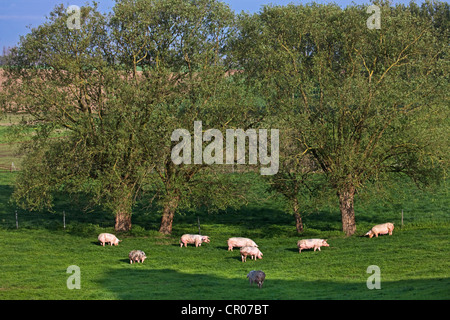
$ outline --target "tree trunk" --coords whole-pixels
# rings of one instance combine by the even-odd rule
[[[131,212],[126,210],[119,210],[116,212],[115,219],[115,230],[118,231],[128,231],[130,230],[132,225],[131,220]]]
[[[340,209],[342,222],[342,230],[349,236],[353,235],[356,231],[356,227],[354,206],[354,202],[355,188],[352,186],[341,189],[337,194],[339,198]]]
[[[299,212],[298,198],[294,198],[294,202],[293,207],[294,211],[294,215],[296,222],[296,227],[297,233],[302,233],[303,231],[303,226],[301,214]]]
[[[159,232],[165,234],[171,234],[174,215],[177,207],[178,207],[179,198],[178,196],[173,198],[165,205],[165,206],[163,210],[162,218],[160,227]]]
[[[115,205],[115,231],[127,231],[131,230],[132,224],[131,220],[132,212],[132,207],[131,202],[128,196],[124,195],[118,197]]]

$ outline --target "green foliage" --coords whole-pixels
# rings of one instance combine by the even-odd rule
[[[23,172],[18,179],[14,199],[21,207],[33,210],[52,207],[54,192],[82,193],[90,196],[93,205],[100,204],[116,214],[116,229],[130,229],[132,207],[143,189],[150,190],[167,216],[173,216],[175,209],[201,204],[201,200],[211,207],[217,202],[218,208],[236,204],[235,198],[224,197],[230,187],[223,178],[209,185],[203,181],[206,177],[214,179],[214,175],[204,166],[175,166],[171,160],[171,133],[178,128],[189,128],[199,119],[211,128],[245,127],[254,121],[252,99],[229,74],[223,60],[228,33],[232,30],[234,15],[228,7],[217,1],[118,1],[113,15],[105,16],[97,12],[96,6],[82,8],[82,30],[70,30],[64,26],[67,17],[62,6],[58,6],[50,15],[49,21],[35,29],[20,41],[15,58],[7,72],[9,80],[8,91],[17,109],[24,108],[38,121],[36,135],[22,147],[27,156],[23,163]],[[205,190],[216,184],[220,190],[214,197],[205,197]],[[65,133],[56,140],[53,132],[62,129]],[[169,220],[163,232],[170,232],[171,224]],[[15,87],[20,81],[20,93]]]
[[[1,70],[6,77],[0,96],[1,111],[27,113],[22,122],[7,130],[0,126],[0,158],[12,160],[11,148],[3,149],[3,143],[12,142],[23,155],[20,172],[0,174],[0,240],[2,244],[0,293],[8,299],[449,299],[448,230],[448,145],[449,5],[441,2],[392,6],[388,1],[375,2],[381,9],[382,29],[368,30],[365,6],[309,5],[266,6],[258,13],[235,16],[227,5],[215,0],[119,0],[109,15],[98,13],[96,3],[81,8],[82,30],[69,30],[65,24],[68,17],[62,4],[53,10],[45,23],[30,31],[6,59],[8,65]],[[171,133],[180,127],[192,132],[194,121],[202,121],[203,129],[252,128],[281,128],[280,169],[277,175],[264,179],[256,174],[251,166],[173,165]],[[335,201],[329,199],[330,191],[339,195],[340,212],[349,212],[361,235],[376,223],[395,222],[394,235],[376,238],[344,237]],[[257,241],[265,259],[241,263],[238,251],[227,252],[226,241],[231,236],[247,236]],[[298,238],[327,238],[331,246],[319,252],[306,251],[299,255],[296,245]],[[199,228],[212,242],[199,247],[179,248],[178,239],[184,233],[197,233]],[[375,264],[382,269],[382,290],[367,290],[367,266]],[[268,274],[262,290],[250,287],[244,275],[257,266]],[[81,290],[66,289],[67,267],[74,264],[81,268]],[[100,232],[117,232],[123,242],[117,247],[100,247],[95,240]],[[130,265],[126,256],[132,249],[144,249],[148,257],[144,264]],[[304,228],[300,236],[296,231],[291,213],[302,216]],[[20,224],[16,231],[15,210]],[[404,211],[404,226],[399,220]]]
[[[355,233],[353,203],[355,192],[369,182],[394,172],[409,175],[418,185],[428,185],[441,181],[448,166],[448,75],[448,43],[442,40],[442,36],[448,37],[448,30],[441,27],[442,17],[446,16],[447,6],[426,4],[420,10],[414,5],[393,5],[384,1],[379,3],[383,23],[380,30],[366,28],[365,6],[352,6],[342,9],[335,5],[307,5],[265,6],[262,11],[251,16],[245,14],[240,16],[238,36],[234,39],[232,52],[237,64],[245,70],[248,80],[260,89],[259,93],[273,106],[273,122],[292,130],[288,133],[301,143],[289,153],[314,161],[339,196],[344,230],[349,234]]]
[[[428,186],[444,180],[448,166],[448,32],[448,5],[439,2],[393,6],[389,1],[375,2],[381,9],[383,23],[380,30],[366,28],[367,15],[365,6],[307,5],[265,6],[259,13],[235,15],[227,5],[215,0],[167,1],[127,0],[117,2],[109,15],[98,13],[96,2],[81,9],[81,30],[71,30],[65,26],[68,16],[63,5],[55,7],[45,23],[31,30],[7,58],[8,65],[3,71],[7,78],[0,99],[3,109],[9,111],[26,111],[34,124],[32,132],[27,126],[16,126],[17,139],[24,141],[20,151],[25,155],[13,198],[23,208],[38,210],[54,206],[55,194],[64,193],[89,199],[89,206],[101,206],[115,214],[117,231],[131,229],[131,216],[139,199],[146,199],[162,213],[160,232],[171,233],[174,213],[178,210],[192,210],[204,206],[213,211],[235,208],[258,195],[247,192],[252,182],[237,183],[229,170],[218,166],[196,165],[174,165],[171,159],[171,132],[180,128],[191,130],[194,122],[201,120],[205,129],[250,128],[280,128],[283,134],[282,169],[268,183],[290,201],[295,213],[308,211],[328,200],[330,186],[338,196],[344,232],[355,233],[354,196],[372,182],[380,186],[395,173],[409,176],[419,186]]]

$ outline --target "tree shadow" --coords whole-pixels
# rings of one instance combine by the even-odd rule
[[[0,185],[0,223],[3,228],[8,229],[16,229],[16,211],[19,229],[45,229],[53,231],[58,230],[65,230],[70,233],[83,235],[97,233],[97,228],[114,227],[114,218],[112,215],[101,208],[97,207],[88,211],[83,209],[87,204],[87,200],[80,197],[77,201],[68,199],[68,195],[56,195],[52,212],[44,210],[39,212],[20,209],[10,201],[11,196],[15,188],[10,185]]]
[[[298,248],[290,247],[289,248],[285,248],[286,251],[298,253],[299,251],[299,249]]]
[[[242,262],[242,259],[240,254],[239,252],[237,256],[235,255],[229,257],[225,257],[225,259],[230,260],[236,260],[240,262]],[[248,260],[251,260],[249,257]]]
[[[94,208],[89,211],[83,210],[87,205],[88,200],[85,195],[74,195],[72,198],[66,194],[55,194],[55,198],[53,211],[32,212],[25,210],[19,209],[9,201],[14,189],[12,185],[0,185],[0,225],[6,229],[16,228],[15,211],[18,211],[19,228],[40,228],[50,230],[64,230],[72,234],[87,235],[92,235],[96,233],[98,228],[114,228],[114,219],[113,214],[99,207]],[[249,234],[254,237],[265,238],[277,237],[281,232],[296,234],[294,217],[282,210],[262,206],[249,206],[238,209],[225,210],[217,213],[210,213],[199,207],[195,213],[181,212],[174,217],[174,234],[182,232],[191,224],[193,230],[197,230],[198,218],[202,225],[220,225],[229,226],[236,230],[242,230],[241,234]],[[148,208],[140,201],[133,210],[132,222],[134,226],[138,225],[146,230],[157,230],[160,223],[160,215],[156,212],[147,212]],[[339,215],[334,216],[327,212],[322,213],[306,215],[304,221],[308,228],[327,230],[335,229],[334,225],[336,221],[336,228],[339,228]],[[325,222],[332,217],[335,221]],[[66,229],[64,229],[64,221],[66,225]]]
[[[248,270],[243,271],[241,277],[237,278],[220,277],[212,274],[186,273],[171,269],[151,269],[151,262],[138,268],[134,268],[134,264],[124,268],[108,270],[106,277],[98,281],[106,290],[114,294],[115,298],[122,299],[176,300],[234,300],[248,300],[252,299],[261,300],[295,300],[328,299],[347,300],[398,299],[449,299],[450,295],[448,289],[450,282],[449,278],[391,281],[381,281],[381,290],[369,290],[365,279],[360,281],[346,282],[339,282],[328,280],[305,281],[301,277],[294,279],[273,279],[266,271],[266,279],[261,290],[255,285],[250,285],[246,275],[250,270],[254,269],[254,264],[248,264]],[[229,257],[233,260],[237,257]]]

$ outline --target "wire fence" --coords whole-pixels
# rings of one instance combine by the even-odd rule
[[[13,161],[8,167],[8,165],[0,164],[0,171],[7,172],[13,172],[18,171],[21,169],[15,165]]]

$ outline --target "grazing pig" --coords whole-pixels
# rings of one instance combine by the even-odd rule
[[[326,239],[306,239],[302,240],[299,240],[297,244],[297,245],[299,249],[299,253],[301,253],[301,250],[304,249],[310,249],[314,248],[314,250],[315,252],[317,248],[320,252],[320,247],[323,246],[329,247],[329,244],[328,244]]]
[[[204,242],[209,243],[210,241],[209,236],[205,236],[197,234],[185,234],[181,236],[180,241],[180,247],[184,246],[187,247],[187,244],[195,244],[196,247],[201,246],[201,243]]]
[[[258,247],[258,245],[252,240],[248,238],[236,237],[232,237],[234,238],[230,238],[227,240],[228,246],[228,251],[232,251],[233,249],[233,247]]]
[[[143,263],[146,258],[147,258],[144,252],[140,250],[132,250],[129,254],[130,264],[134,263],[132,262],[139,263]]]
[[[257,283],[258,287],[261,289],[265,279],[265,275],[266,276],[264,272],[259,270],[258,271],[252,270],[247,275],[247,277],[249,280],[251,286],[254,282]]]
[[[256,261],[256,258],[262,259],[263,254],[262,253],[257,247],[242,247],[240,250],[242,262],[246,262],[246,259],[249,254],[251,257],[251,259],[255,259]]]
[[[375,235],[377,238],[379,234],[387,234],[392,235],[392,232],[394,228],[394,224],[392,223],[385,223],[383,224],[375,225],[372,229],[365,234],[367,236],[368,234],[369,238],[371,238]]]
[[[115,235],[108,233],[102,233],[98,236],[98,240],[102,246],[105,246],[105,243],[110,243],[111,247],[113,245],[117,246],[121,240],[118,239]]]

